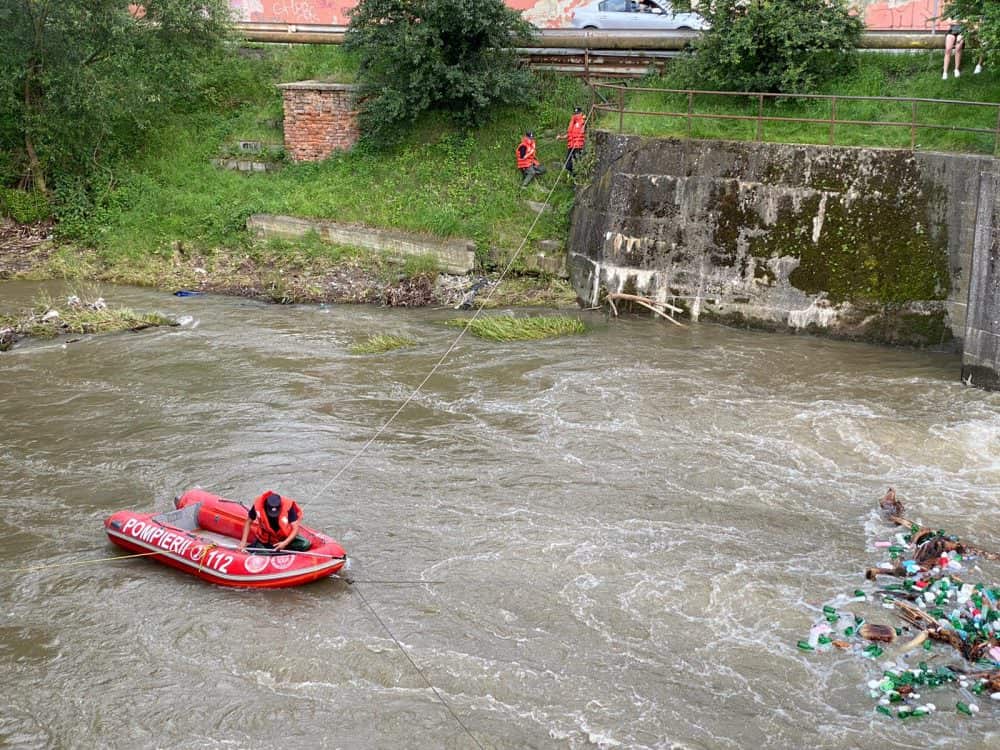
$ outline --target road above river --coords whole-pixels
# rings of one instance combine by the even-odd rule
[[[795,648],[833,597],[866,585],[862,571],[882,558],[873,543],[892,534],[873,512],[887,486],[896,486],[912,517],[1000,550],[1000,395],[962,386],[958,356],[696,325],[682,330],[650,319],[615,320],[576,311],[592,328],[590,334],[538,343],[491,344],[468,336],[378,439],[362,450],[453,343],[457,331],[439,324],[457,312],[348,306],[279,306],[228,297],[180,297],[136,288],[105,288],[108,302],[177,315],[181,327],[60,342],[24,342],[0,357],[3,569],[0,663],[4,669],[0,745],[21,748],[663,748],[990,748],[1000,743],[1000,706],[986,699],[978,717],[956,714],[954,688],[926,691],[940,713],[905,723],[876,714],[865,683],[881,675],[880,665],[850,653],[804,654]],[[145,559],[101,561],[121,553],[106,542],[101,521],[118,508],[168,509],[175,494],[194,485],[246,502],[268,487],[297,498],[312,525],[339,539],[352,557],[354,585],[331,579],[288,591],[240,591],[214,587]],[[393,333],[417,340],[416,346],[384,355],[352,356],[347,347],[373,333]],[[21,281],[0,283],[2,311],[29,304],[41,286]],[[898,624],[891,612],[875,607],[870,620]],[[984,563],[981,578],[998,582],[998,569]]]

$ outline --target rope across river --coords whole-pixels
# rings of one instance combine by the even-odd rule
[[[372,446],[417,396],[443,365],[484,310],[523,252],[531,235],[546,209],[550,206],[553,194],[567,171],[567,160],[563,159],[562,164],[545,196],[542,206],[528,227],[521,241],[486,294],[481,299],[472,315],[449,346],[408,396],[374,433],[314,495],[312,501],[316,501]],[[475,745],[482,750],[483,746],[405,648],[365,595],[359,585],[414,585],[427,584],[438,585],[446,582],[419,580],[408,581],[396,580],[364,580],[335,576],[355,589],[364,605],[437,699]],[[146,552],[47,564],[15,569],[7,569],[6,573],[28,573],[61,568],[102,564],[142,557],[161,555],[161,550]],[[279,554],[297,554],[310,555],[308,551],[303,552],[284,550]],[[587,115],[588,119],[593,112],[593,105]]]
[[[496,280],[452,343],[408,396],[392,414],[345,464],[315,493],[313,500],[317,499],[366,452],[422,390],[426,384],[442,366],[483,311],[497,289],[509,273],[523,251],[532,232],[538,223],[545,209],[538,211],[520,243]],[[362,601],[418,674],[433,692],[436,697],[473,742],[482,750],[483,746],[459,717],[454,710],[420,668],[376,611],[355,582],[355,587]],[[567,169],[567,161],[564,159],[552,185],[545,197],[543,207],[548,208],[554,193]],[[593,111],[593,105],[587,115],[588,121]]]

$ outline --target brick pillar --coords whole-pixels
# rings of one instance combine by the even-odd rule
[[[304,81],[278,85],[283,92],[284,128],[284,143],[287,154],[294,161],[321,161],[330,156],[334,151],[350,149],[357,141],[360,135],[357,123],[357,112],[355,108],[355,86],[349,84],[329,83],[317,81]]]

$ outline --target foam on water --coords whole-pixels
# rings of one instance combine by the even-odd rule
[[[468,338],[385,432],[332,486],[329,480],[391,416],[454,339],[437,312],[265,306],[205,296],[180,302],[142,290],[122,290],[124,305],[180,311],[198,320],[166,336],[111,337],[62,352],[45,348],[0,359],[9,389],[0,405],[5,432],[1,450],[9,510],[3,518],[7,567],[106,554],[99,521],[119,507],[163,508],[178,490],[197,483],[243,500],[270,486],[300,499],[309,519],[346,543],[363,597],[475,735],[492,748],[790,748],[989,747],[998,740],[991,704],[972,723],[947,716],[904,725],[873,718],[866,686],[882,666],[841,652],[805,655],[795,648],[829,603],[859,587],[887,531],[873,509],[888,485],[896,486],[911,515],[999,550],[1000,413],[999,397],[959,386],[954,357],[697,326],[680,331],[643,321],[593,319],[593,333],[552,343],[493,345]],[[7,624],[2,662],[19,693],[7,696],[0,744],[177,746],[201,736],[200,746],[467,747],[470,741],[351,587],[333,580],[286,592],[232,592],[208,586],[145,560],[24,575],[1,593]],[[346,347],[375,328],[403,332],[419,344],[384,357],[351,356]],[[15,632],[74,647],[26,652]],[[39,712],[50,718],[43,731],[29,719]],[[365,580],[426,582],[406,585],[364,584]],[[102,701],[78,701],[72,696],[98,692]]]

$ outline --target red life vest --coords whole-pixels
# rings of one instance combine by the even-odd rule
[[[585,141],[586,116],[581,113],[575,113],[571,119],[567,131],[567,146],[571,149],[579,149],[584,147]]]
[[[256,517],[253,522],[251,528],[257,540],[266,544],[274,544],[284,541],[292,533],[292,524],[289,520],[289,513],[293,508],[296,513],[296,519],[301,521],[302,515],[301,510],[294,500],[281,496],[281,505],[279,511],[278,522],[279,530],[275,531],[272,527],[266,515],[265,504],[265,498],[273,492],[267,490],[254,500],[253,507],[256,512]]]
[[[536,158],[536,148],[534,140],[524,136],[520,144],[516,148],[517,168],[522,169],[539,164]],[[522,158],[521,151],[524,146],[524,155]]]

